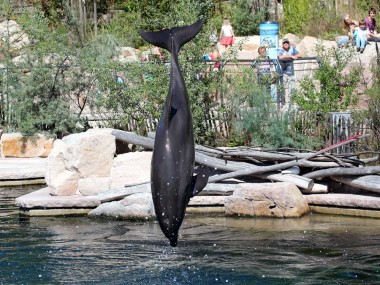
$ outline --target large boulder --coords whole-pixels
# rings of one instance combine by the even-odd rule
[[[132,152],[119,155],[115,157],[114,162],[111,169],[110,176],[111,183],[110,188],[112,189],[123,188],[125,185],[129,185],[143,183],[150,181],[150,173],[152,152]]]
[[[305,56],[309,57],[313,57],[317,56],[317,47],[318,45],[322,45],[327,49],[333,48],[338,46],[337,45],[335,41],[333,41],[321,40],[314,37],[306,36],[305,36],[296,46],[299,51]]]
[[[3,44],[8,43],[9,43],[11,49],[14,50],[18,50],[25,46],[29,45],[30,43],[29,39],[26,33],[22,31],[20,27],[15,21],[11,20],[7,20],[0,22],[0,39]]]
[[[293,183],[283,182],[279,183],[246,183],[237,185],[233,195],[225,198],[225,209],[227,217],[235,215],[242,216],[273,217],[283,218],[288,217],[299,217],[305,214],[309,213],[310,209],[301,192]]]
[[[51,151],[53,146],[54,139],[45,137],[44,135],[24,136],[20,133],[6,133],[1,136],[1,144],[0,142],[1,149],[0,153],[1,153],[3,157],[15,157],[24,158],[43,157],[47,157]]]
[[[109,177],[115,151],[115,137],[110,134],[102,132],[86,132],[70,135],[65,137],[61,140],[56,140],[53,149],[48,158],[47,174],[45,178],[52,195],[65,196],[78,194],[78,188],[81,179],[86,179],[82,184],[87,185],[91,182],[87,179],[93,179],[92,188],[89,194],[93,195],[105,190],[109,182],[105,179],[100,184],[98,178],[107,178]],[[82,194],[86,194],[84,188],[81,187]]]

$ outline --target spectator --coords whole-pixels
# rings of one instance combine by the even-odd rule
[[[365,20],[364,20],[359,23],[359,27],[355,28],[354,34],[355,38],[356,46],[358,52],[363,53],[365,47],[367,43],[367,40],[369,36],[369,31],[367,28]]]
[[[368,17],[366,19],[365,17],[365,22],[366,26],[370,33],[375,34],[376,34],[376,20],[375,18],[376,14],[376,10],[374,8],[370,8],[368,13]]]
[[[282,47],[278,52],[278,57],[280,60],[280,62],[282,69],[283,72],[288,75],[293,75],[294,73],[293,64],[292,60],[295,60],[301,57],[303,57],[295,47],[290,45],[290,43],[289,39],[285,38],[282,41]],[[283,59],[290,59],[290,61],[286,60],[287,61],[281,61]]]
[[[276,78],[273,64],[268,58],[265,46],[260,46],[258,49],[259,56],[257,62],[256,61],[258,77],[258,82],[263,85],[267,87],[266,88],[270,93],[273,101],[277,101],[277,93]]]
[[[354,33],[355,28],[359,26],[359,22],[350,18],[349,14],[347,14],[344,18],[343,24],[343,28],[347,33],[348,34],[342,37],[337,41],[338,47],[341,47],[347,45],[347,42],[348,44],[351,39],[352,43],[353,44],[354,44],[353,39],[354,41],[353,31]]]
[[[374,8],[370,8],[368,13],[368,17],[366,18],[365,19],[365,23],[369,33],[367,40],[371,42],[380,42],[380,38],[376,30],[376,21],[375,17],[376,15],[376,11]]]
[[[215,72],[220,70],[221,64],[219,60],[220,59],[220,55],[215,43],[212,43],[211,46],[211,52],[203,56],[204,60],[209,62],[209,66],[207,70],[207,75],[211,70]],[[212,65],[212,70],[211,68]]]
[[[229,21],[228,18],[225,17],[223,23],[220,33],[221,45],[222,45],[226,48],[233,45],[234,41],[234,32],[232,26],[231,26]]]

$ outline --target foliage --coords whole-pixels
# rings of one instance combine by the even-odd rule
[[[234,91],[233,98],[231,97],[233,108],[233,113],[237,115],[234,121],[235,133],[240,144],[244,140],[245,144],[249,143],[254,146],[261,146],[267,148],[281,148],[285,147],[306,148],[310,148],[314,146],[315,142],[307,137],[293,131],[292,122],[293,117],[292,112],[278,112],[277,105],[272,99],[266,87],[258,84],[256,78],[251,69],[246,69],[242,74],[231,79],[231,87]]]
[[[284,14],[283,25],[284,33],[302,34],[306,24],[304,23],[310,23],[310,14],[311,0],[285,0],[284,3]]]
[[[354,95],[354,90],[358,85],[360,77],[360,68],[353,66],[347,74],[343,70],[351,61],[353,54],[353,49],[341,49],[337,48],[327,49],[320,43],[317,47],[317,51],[320,62],[320,68],[314,74],[312,78],[306,77],[300,81],[300,86],[293,98],[295,103],[303,110],[318,113],[323,113],[346,110],[351,105],[356,105],[357,98]]]
[[[132,62],[119,70],[124,80],[124,86],[112,85],[108,84],[109,79],[102,76],[98,77],[99,89],[108,94],[102,96],[98,102],[98,110],[113,110],[115,115],[112,121],[114,125],[118,124],[118,128],[126,128],[126,123],[131,116],[141,122],[140,133],[145,134],[148,129],[143,127],[146,121],[157,122],[162,109],[163,103],[168,92],[169,80],[169,63],[165,64],[150,61],[137,64]],[[210,106],[210,91],[215,87],[214,82],[218,80],[219,74],[216,78],[209,76],[202,76],[207,68],[200,60],[205,52],[208,52],[210,30],[211,26],[206,24],[198,36],[182,48],[179,57],[181,68],[187,88],[193,116],[195,138],[198,143],[213,145],[215,143],[214,134],[205,124]],[[133,11],[138,18],[143,14],[145,18],[136,23],[134,29],[158,30],[162,28],[190,24],[199,19],[207,20],[207,14],[212,5],[212,1],[194,1],[187,0],[176,2],[170,6],[172,11],[177,11],[169,15],[160,14],[164,8],[153,11],[151,7],[143,7],[145,11],[140,11],[142,3],[130,1],[127,11]],[[165,51],[165,61],[169,60],[170,54]]]
[[[370,128],[372,132],[374,138],[372,144],[373,142],[374,149],[379,150],[380,148],[380,54],[378,53],[372,69],[374,75],[372,87],[366,90],[366,94],[369,98],[368,107],[365,113],[364,118],[368,119]]]
[[[255,0],[234,0],[230,2],[232,2],[231,17],[234,28],[235,33],[240,36],[247,36],[252,35],[259,34],[259,25],[260,23],[268,20],[268,1],[264,1],[264,6],[261,5],[263,1]]]
[[[92,74],[92,68],[112,61],[116,51],[116,44],[111,37],[100,37],[82,47],[77,44],[77,40],[63,27],[51,29],[48,21],[42,13],[34,11],[33,13],[25,13],[18,20],[33,43],[16,53],[9,53],[7,65],[10,72],[6,75],[7,84],[6,95],[3,110],[5,106],[10,106],[6,110],[7,121],[3,121],[4,126],[6,124],[9,131],[19,131],[27,134],[42,132],[60,137],[66,132],[75,132],[79,123],[84,123],[80,116],[83,110],[91,100],[91,87],[93,79]],[[23,55],[16,65],[15,58],[19,52]]]

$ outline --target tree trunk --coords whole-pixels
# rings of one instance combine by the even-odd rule
[[[94,17],[93,15],[94,25],[94,36],[97,37],[97,9],[96,0],[93,0],[93,9]]]

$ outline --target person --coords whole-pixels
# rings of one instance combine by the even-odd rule
[[[215,43],[212,43],[211,46],[211,52],[203,56],[204,60],[210,62],[209,66],[207,70],[207,75],[211,70],[211,64],[212,66],[212,71],[216,72],[220,70],[221,64],[219,60],[220,58],[220,54],[217,48]]]
[[[368,17],[365,18],[365,23],[369,33],[367,40],[367,41],[372,42],[380,42],[380,38],[377,32],[376,27],[376,18],[375,20],[376,15],[376,11],[374,8],[370,8],[368,13]]]
[[[265,46],[261,46],[258,48],[258,52],[259,56],[258,59],[256,63],[258,76],[258,82],[266,87],[270,92],[273,101],[277,101],[277,93],[276,78],[273,64],[268,58]]]
[[[350,14],[346,14],[343,21],[343,28],[347,33],[348,34],[344,36],[339,38],[337,41],[338,47],[341,47],[347,45],[351,39],[353,42],[354,38],[353,33],[355,28],[359,26],[359,22],[356,20],[350,19],[352,18],[348,15]],[[354,44],[354,42],[351,43]]]
[[[295,60],[301,57],[303,57],[295,47],[290,45],[290,42],[288,38],[284,38],[282,41],[282,48],[278,50],[278,59],[290,59]],[[284,73],[288,75],[292,75],[294,74],[293,63],[292,61],[280,61],[280,64]]]
[[[233,45],[234,41],[234,32],[232,27],[228,18],[225,17],[223,23],[220,33],[221,45],[222,45],[226,48],[227,48]]]
[[[367,43],[367,40],[369,36],[369,31],[367,28],[365,20],[363,20],[359,23],[359,27],[356,27],[354,32],[356,47],[358,52],[363,53],[365,47]]]
[[[365,22],[366,26],[370,33],[375,34],[376,34],[376,20],[375,18],[376,14],[376,10],[374,8],[370,8],[368,13],[368,17],[365,18]]]

